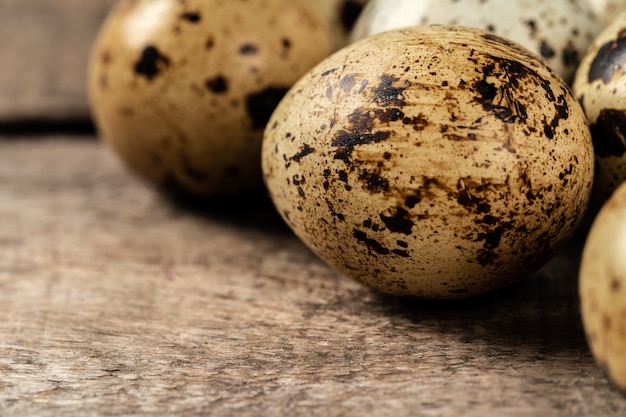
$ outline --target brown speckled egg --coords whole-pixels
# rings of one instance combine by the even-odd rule
[[[537,57],[521,47],[485,31],[459,27],[431,26],[386,32],[350,45],[322,62],[295,84],[276,109],[266,128],[262,152],[265,181],[276,207],[296,234],[326,262],[352,278],[385,293],[432,298],[459,298],[473,296],[499,288],[538,268],[571,236],[586,209],[593,177],[593,149],[584,113],[564,82]]]
[[[572,79],[580,59],[601,27],[591,12],[586,0],[397,0],[372,0],[363,12],[354,29],[352,39],[358,39],[387,30],[422,24],[450,24],[474,27],[486,30],[515,41],[544,58],[551,67],[568,81]]]
[[[581,302],[581,311],[584,327],[590,347],[594,356],[617,386],[626,394],[626,220],[626,184],[620,186],[600,211],[593,224],[584,248],[580,269],[579,290]]]
[[[590,126],[596,157],[596,171],[594,195],[594,201],[598,203],[605,201],[626,178],[626,14],[623,14],[601,32],[585,56],[577,72],[573,86],[574,93],[583,106]]]
[[[246,1],[242,0],[123,0],[114,9],[102,27],[92,53],[89,77],[89,89],[94,118],[104,138],[134,170],[152,182],[168,185],[197,195],[210,196],[262,188],[260,152],[263,129],[274,108],[291,85],[313,66],[334,51],[332,32],[326,21],[302,3],[289,0]]]

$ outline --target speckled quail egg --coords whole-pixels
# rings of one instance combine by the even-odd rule
[[[626,0],[586,0],[591,10],[598,19],[598,20],[604,24],[609,24],[617,16],[622,12],[626,11]]]
[[[574,94],[582,104],[589,122],[596,156],[596,171],[594,195],[594,201],[601,205],[626,178],[626,14],[622,14],[611,25],[607,26],[597,38],[583,59],[577,72],[573,86]]]
[[[273,113],[265,132],[262,150],[264,178],[274,205],[297,236],[330,265],[352,278],[385,293],[437,299],[463,298],[495,290],[538,268],[572,235],[587,207],[593,176],[593,148],[583,112],[562,79],[525,48],[487,32],[463,27],[425,26],[382,33],[350,45],[323,61],[294,85]]]
[[[579,289],[581,304],[581,313],[584,327],[590,347],[594,356],[617,386],[626,394],[626,255],[626,184],[620,186],[602,208],[594,221],[585,245],[580,268]]]
[[[451,24],[469,26],[484,29],[517,42],[546,59],[549,65],[569,82],[575,71],[580,59],[601,27],[590,11],[585,0],[442,0],[373,0],[366,7],[356,24],[352,36],[354,40],[387,30],[421,24]]]
[[[134,170],[150,181],[202,196],[215,196],[230,193],[242,193],[263,187],[260,165],[260,153],[263,130],[273,110],[290,86],[313,66],[333,52],[333,36],[329,25],[306,5],[289,0],[246,1],[242,0],[123,0],[113,10],[103,25],[94,46],[90,62],[89,89],[94,118],[104,138]]]

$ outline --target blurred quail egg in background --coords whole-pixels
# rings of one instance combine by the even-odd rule
[[[372,0],[366,7],[356,24],[351,39],[356,40],[387,30],[423,24],[450,24],[474,27],[489,31],[517,42],[543,57],[551,67],[569,82],[572,78],[580,59],[601,27],[592,14],[585,0],[390,0]]]
[[[626,394],[626,219],[626,184],[622,184],[604,205],[595,219],[585,244],[580,267],[579,292],[581,303],[581,313],[585,332],[592,352],[596,360],[606,371],[611,380]]]
[[[585,111],[591,131],[596,159],[596,172],[594,188],[594,203],[597,199],[598,206],[605,201],[626,178],[626,13],[623,13],[600,33],[582,61],[576,75],[573,85],[574,94],[581,103]]]
[[[200,196],[213,196],[262,189],[260,152],[263,129],[275,106],[295,81],[335,49],[331,26],[315,11],[303,3],[290,0],[247,1],[243,0],[122,0],[111,12],[102,27],[92,50],[88,82],[93,116],[101,135],[131,168],[149,181]]]
[[[437,299],[466,298],[501,288],[541,267],[574,232],[587,208],[593,177],[593,150],[585,115],[567,85],[539,57],[515,43],[486,31],[462,27],[436,25],[389,31],[353,43],[323,61],[298,81],[277,107],[266,127],[262,150],[264,179],[276,208],[298,237],[326,262],[348,276],[384,293]]]
[[[604,24],[608,24],[620,14],[626,10],[626,0],[587,0],[590,8],[599,21]]]

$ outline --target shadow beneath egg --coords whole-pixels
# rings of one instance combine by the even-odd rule
[[[387,317],[393,326],[387,337],[394,337],[398,328],[417,334],[438,335],[442,338],[455,340],[468,346],[481,346],[481,355],[510,356],[512,361],[533,360],[550,360],[554,358],[579,358],[591,359],[581,322],[578,293],[578,271],[584,243],[596,213],[590,212],[584,219],[572,239],[560,249],[553,259],[537,272],[515,284],[493,293],[464,300],[436,301],[397,297],[377,293],[364,287],[357,290],[347,290],[342,282],[346,277],[340,278],[335,294],[328,289],[320,290],[327,298],[325,303],[306,303],[306,315],[312,317],[318,314],[339,314],[343,317],[353,316]],[[252,194],[227,196],[218,198],[199,198],[170,189],[161,189],[164,200],[175,210],[238,228],[243,228],[274,236],[293,236],[292,232],[277,212],[267,193],[263,190]],[[308,281],[308,285],[330,285]]]
[[[262,232],[284,235],[293,234],[276,210],[266,191],[262,190],[240,194],[226,195],[218,197],[200,197],[184,192],[179,189],[171,187],[160,187],[159,191],[163,199],[175,210],[214,221],[235,226],[249,228]]]
[[[562,358],[565,352],[567,360],[584,357],[591,359],[581,321],[578,292],[578,271],[585,233],[581,229],[581,233],[564,246],[552,260],[536,273],[507,288],[485,295],[463,300],[437,301],[396,297],[375,293],[368,297],[367,311],[388,317],[394,325],[407,327],[421,334],[438,334],[457,341],[462,344],[475,345],[487,350],[481,354],[497,356],[508,355],[513,362],[522,359],[547,360],[553,357]]]

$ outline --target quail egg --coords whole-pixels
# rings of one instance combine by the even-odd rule
[[[594,201],[601,205],[626,178],[626,12],[604,29],[595,41],[583,59],[577,72],[573,85],[574,94],[582,104],[589,122],[596,156],[596,173],[594,189]]]
[[[572,78],[580,59],[601,27],[592,14],[585,0],[515,0],[373,0],[365,8],[354,29],[352,36],[354,40],[387,30],[421,24],[451,24],[469,26],[483,29],[517,42],[543,57],[551,67],[568,81]]]
[[[586,209],[593,177],[593,148],[583,112],[567,86],[543,61],[522,47],[488,32],[464,27],[424,26],[385,32],[352,44],[323,61],[295,84],[276,109],[266,128],[262,150],[264,178],[274,204],[292,230],[322,259],[350,277],[384,293],[429,298],[463,298],[496,290],[537,269],[572,235]]]
[[[332,31],[326,21],[302,3],[289,0],[246,1],[242,0],[123,0],[113,10],[101,28],[90,58],[89,84],[90,100],[95,121],[103,137],[132,169],[150,181],[200,196],[213,196],[262,189],[260,152],[263,129],[274,108],[292,84],[311,68],[334,51]]]
[[[612,381],[626,394],[626,256],[626,188],[626,184],[620,186],[602,208],[594,221],[585,245],[580,268],[579,287],[583,324],[592,353],[598,362],[607,372]]]
[[[608,24],[618,15],[625,11],[626,11],[626,0],[587,0],[589,6],[596,17],[604,24]]]

